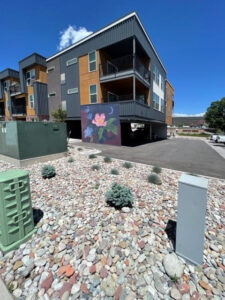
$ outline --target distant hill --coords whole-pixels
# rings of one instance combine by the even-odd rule
[[[181,124],[185,126],[199,126],[199,127],[203,125],[205,123],[204,116],[192,117],[193,116],[187,117],[175,117],[177,116],[173,117],[173,125],[177,126]]]

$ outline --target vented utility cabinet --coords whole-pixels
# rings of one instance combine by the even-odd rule
[[[35,231],[34,226],[32,205],[31,204],[31,200],[29,180],[29,176],[27,171],[23,170],[12,169],[4,172],[0,173],[0,248],[4,253],[10,251],[19,247],[19,245],[23,243],[30,238]]]

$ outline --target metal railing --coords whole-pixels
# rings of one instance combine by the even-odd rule
[[[17,85],[13,85],[9,87],[10,94],[14,94],[19,93],[21,92],[21,88],[19,84],[15,84]]]
[[[26,115],[26,105],[13,105],[12,108],[12,115]]]
[[[122,57],[121,57],[108,61],[105,63],[99,65],[100,74],[100,78],[101,77],[109,75],[115,75],[120,72],[131,70],[138,72],[141,77],[147,81],[150,82],[150,72],[148,69],[136,55],[135,58],[135,67],[133,64],[133,55],[127,55]]]
[[[102,98],[102,101],[103,103],[116,102],[131,100],[134,100],[133,95],[134,94],[120,95],[115,95],[113,93],[111,98],[107,97],[108,98]],[[140,102],[141,103],[146,104],[147,102],[145,97],[142,96],[144,95],[136,95],[136,101]]]

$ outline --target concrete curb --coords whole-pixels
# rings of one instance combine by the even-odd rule
[[[14,298],[9,292],[6,287],[1,278],[0,279],[0,296],[1,300],[14,300]]]

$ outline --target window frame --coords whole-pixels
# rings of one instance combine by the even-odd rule
[[[160,111],[160,98],[157,94],[153,92],[153,109],[158,110],[156,111]]]
[[[67,101],[65,100],[60,101],[63,102],[61,104],[62,110],[68,111],[67,110]],[[64,105],[65,105],[65,106],[64,107]]]
[[[98,89],[97,84],[93,84],[89,85],[89,100],[90,104],[94,104],[98,103]],[[96,92],[95,93],[91,93],[91,86],[95,86],[96,88]],[[96,102],[92,102],[91,100],[91,96],[94,96],[92,95],[96,95]]]
[[[88,55],[88,68],[89,72],[93,72],[97,71],[97,54],[96,50],[89,52]],[[95,53],[95,60],[91,61],[90,60],[90,54],[93,54],[91,53]],[[95,62],[95,70],[90,70],[90,64],[93,63]]]
[[[35,108],[34,105],[34,94],[30,94],[29,97],[29,105],[30,109],[34,109]],[[32,96],[32,101],[31,99]],[[33,103],[32,105],[30,104]]]
[[[11,84],[9,79],[7,80],[5,80],[3,84],[4,92],[8,92],[9,90],[10,84]]]
[[[67,67],[71,65],[76,64],[78,61],[77,57],[75,57],[66,61],[66,65]]]
[[[60,82],[61,84],[65,84],[66,80],[65,73],[61,73],[60,76]],[[62,75],[64,75],[64,80],[62,80]]]
[[[67,89],[67,93],[68,95],[73,94],[77,94],[79,91],[78,87],[73,88]],[[75,91],[72,91],[73,90]]]
[[[34,68],[32,69],[31,68],[28,72],[27,70],[25,74],[26,81],[26,85],[29,86],[31,85],[34,80],[35,82],[36,76],[36,72]],[[31,74],[32,70],[34,72],[34,78],[32,78]],[[28,78],[27,74],[30,74]]]

